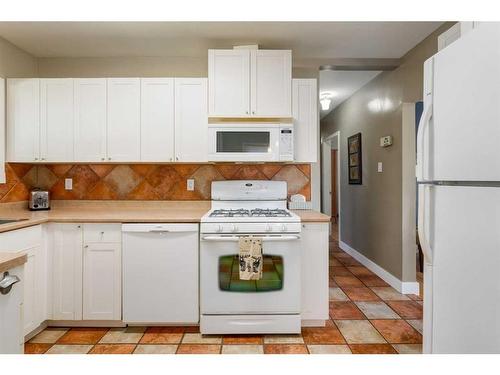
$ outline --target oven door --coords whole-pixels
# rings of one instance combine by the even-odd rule
[[[209,150],[208,161],[279,161],[279,126],[272,127],[267,124],[253,124],[249,126],[245,126],[232,124],[218,124],[215,126],[209,126],[208,134],[209,144]]]
[[[201,300],[201,314],[300,314],[301,277],[300,258],[300,235],[290,234],[262,236],[264,261],[263,268],[263,277],[259,280],[239,280],[238,260],[239,248],[238,236],[231,236],[216,234],[205,234],[201,236],[200,253],[200,278]]]

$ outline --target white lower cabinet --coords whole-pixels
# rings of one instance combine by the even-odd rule
[[[53,307],[52,320],[121,320],[121,250],[120,225],[108,224],[50,224],[51,228],[50,232],[51,238],[49,242],[53,252],[52,259],[53,290],[52,291]]]
[[[57,224],[50,224],[50,234],[49,245],[52,252],[52,297],[53,303],[52,320],[82,320],[82,229],[80,224]]]
[[[89,243],[84,245],[83,260],[83,320],[121,320],[121,243]]]
[[[3,233],[0,233],[0,251],[11,252],[24,252],[27,256],[27,261],[24,266],[24,271],[21,283],[23,286],[23,308],[24,312],[23,327],[23,334],[26,335],[38,327],[46,318],[46,311],[45,307],[47,295],[46,282],[47,273],[46,262],[46,254],[42,238],[42,229],[40,225],[35,226]]]
[[[329,223],[303,223],[301,232],[302,250],[302,297],[302,309],[301,316],[302,320],[313,320],[317,321],[329,319],[329,284],[328,280],[329,264],[329,255],[328,251],[329,247]]]

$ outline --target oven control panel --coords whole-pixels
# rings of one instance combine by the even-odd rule
[[[266,233],[300,233],[301,229],[301,223],[281,223],[277,222],[269,223],[236,223],[201,223],[201,233],[239,233],[243,234]]]

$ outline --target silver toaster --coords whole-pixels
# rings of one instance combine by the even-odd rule
[[[49,192],[47,191],[42,190],[38,189],[35,189],[30,192],[29,203],[29,209],[34,211],[37,210],[48,210],[50,209],[50,205]]]

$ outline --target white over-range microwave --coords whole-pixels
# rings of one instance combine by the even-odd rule
[[[209,124],[208,131],[208,157],[209,161],[290,161],[294,161],[294,144],[293,125],[282,123],[219,123],[215,124]]]

